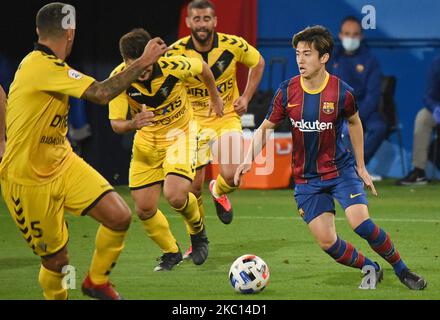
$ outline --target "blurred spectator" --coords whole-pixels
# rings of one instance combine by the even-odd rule
[[[68,136],[74,150],[80,156],[82,152],[82,143],[85,139],[89,138],[92,134],[90,125],[87,120],[86,109],[86,100],[78,99],[70,97],[69,122],[69,131]]]
[[[1,54],[0,55],[0,84],[3,88],[6,93],[10,92],[9,91],[9,87],[13,80],[14,74],[14,69],[11,62],[6,57]]]
[[[387,130],[387,125],[379,111],[379,105],[381,93],[381,81],[382,73],[378,61],[363,41],[363,34],[361,24],[357,17],[349,16],[342,20],[339,34],[340,44],[335,47],[332,59],[329,64],[329,72],[339,77],[354,89],[365,134],[365,149],[364,154],[365,162],[367,165],[382,143],[386,136]],[[381,177],[372,175],[373,180],[380,180]],[[346,135],[348,136],[348,130],[344,130]]]
[[[418,112],[415,121],[413,144],[412,159],[413,170],[405,177],[396,182],[397,185],[418,185],[427,184],[428,180],[427,180],[425,171],[427,163],[429,147],[432,134],[432,130],[440,125],[440,56],[434,59],[428,74],[427,85],[427,90],[423,100],[424,107]]]

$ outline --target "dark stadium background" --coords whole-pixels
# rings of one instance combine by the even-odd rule
[[[378,58],[385,74],[397,76],[396,98],[405,153],[403,160],[408,171],[411,160],[413,125],[415,115],[422,106],[422,98],[426,84],[426,76],[430,63],[440,52],[440,21],[435,13],[440,12],[440,1],[430,0],[372,0],[367,3],[362,0],[316,0],[312,2],[299,0],[215,0],[219,21],[218,31],[234,32],[247,38],[251,43],[255,43],[267,61],[274,57],[286,57],[288,62],[287,77],[297,74],[294,54],[290,44],[292,35],[308,25],[321,24],[329,28],[337,38],[340,20],[347,15],[354,15],[362,19],[362,8],[366,5],[372,5],[376,10],[376,29],[365,31],[366,41]],[[77,35],[72,56],[68,61],[72,66],[102,81],[120,61],[117,45],[120,36],[134,27],[144,27],[154,36],[160,36],[170,43],[178,38],[180,11],[186,0],[136,1],[71,0],[77,11],[78,24]],[[93,136],[83,146],[83,157],[96,168],[114,184],[124,184],[127,180],[127,171],[130,154],[130,136],[120,137],[111,131],[107,117],[107,108],[94,106],[86,109],[93,131]],[[30,51],[35,40],[35,14],[42,5],[51,1],[24,0],[2,2],[0,9],[0,56],[8,58],[14,66]],[[402,177],[401,159],[395,134],[384,145],[370,165],[376,173],[391,177]],[[13,77],[0,65],[0,81],[5,85],[5,78]],[[283,80],[280,68],[276,67],[274,71],[274,84]],[[259,88],[268,89],[268,67]],[[428,174],[433,173],[429,166]]]
[[[70,65],[100,80],[107,78],[112,69],[121,62],[118,47],[119,38],[125,33],[136,27],[142,27],[149,31],[152,36],[161,36],[168,44],[177,40],[180,9],[185,0],[165,1],[106,1],[102,0],[88,1],[65,1],[75,6],[77,15],[77,25],[76,36],[72,54],[67,60]],[[130,135],[120,136],[113,133],[108,120],[108,107],[88,104],[87,111],[88,120],[92,127],[92,137],[84,142],[82,149],[82,156],[114,184],[126,184],[131,146]],[[37,12],[43,5],[52,1],[27,0],[11,2],[2,5],[1,12],[0,26],[2,41],[0,53],[8,58],[16,66],[25,55],[33,49],[33,44],[36,40],[35,27],[35,16]]]

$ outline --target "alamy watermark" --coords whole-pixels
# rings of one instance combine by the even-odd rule
[[[63,279],[62,280],[62,285],[63,289],[76,289],[76,270],[74,266],[70,265],[67,265],[62,268],[62,272],[64,275]]]
[[[66,30],[69,29],[76,29],[76,12],[75,8],[71,5],[66,5],[62,7],[62,11],[60,12],[65,15],[61,22],[62,24],[62,28]]]
[[[363,6],[361,11],[364,16],[361,21],[362,27],[365,30],[372,29],[376,29],[376,8],[372,5],[366,5],[364,6]]]
[[[362,269],[362,274],[363,272],[364,276],[360,285],[359,289],[369,290],[367,289],[376,289],[377,280],[376,271],[374,267],[370,265],[365,265]]]

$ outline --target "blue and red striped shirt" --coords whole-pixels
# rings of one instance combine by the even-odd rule
[[[320,89],[313,91],[307,90],[302,83],[302,76],[296,76],[282,83],[273,98],[266,119],[274,124],[278,124],[288,116],[292,126],[293,152],[293,172],[296,183],[307,183],[307,180],[320,177],[322,181],[338,177],[341,169],[353,164],[353,158],[344,145],[341,135],[344,118],[348,118],[354,115],[358,110],[352,88],[334,75],[327,74],[325,81]]]

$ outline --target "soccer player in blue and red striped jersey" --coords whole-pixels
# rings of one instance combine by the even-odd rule
[[[321,26],[313,26],[305,29],[294,36],[292,44],[296,51],[296,58],[300,74],[282,83],[275,94],[265,120],[255,134],[245,160],[236,171],[235,182],[237,186],[241,175],[249,171],[253,160],[259,153],[264,145],[267,131],[275,128],[285,117],[289,117],[292,126],[293,150],[293,170],[295,181],[295,198],[299,211],[321,248],[338,263],[363,270],[365,275],[360,288],[366,288],[364,280],[370,280],[369,288],[375,288],[377,282],[382,281],[383,271],[378,264],[365,256],[349,243],[338,236],[335,226],[335,209],[334,198],[340,203],[353,230],[368,242],[372,249],[390,263],[402,283],[412,290],[423,290],[427,284],[426,280],[408,269],[387,233],[369,218],[368,205],[364,184],[375,195],[378,195],[364,164],[363,131],[352,87],[326,71],[326,66],[333,48],[333,37],[327,29]],[[350,137],[355,157],[345,148],[341,138],[342,125],[344,120],[348,121]],[[374,267],[375,273],[368,274]]]

